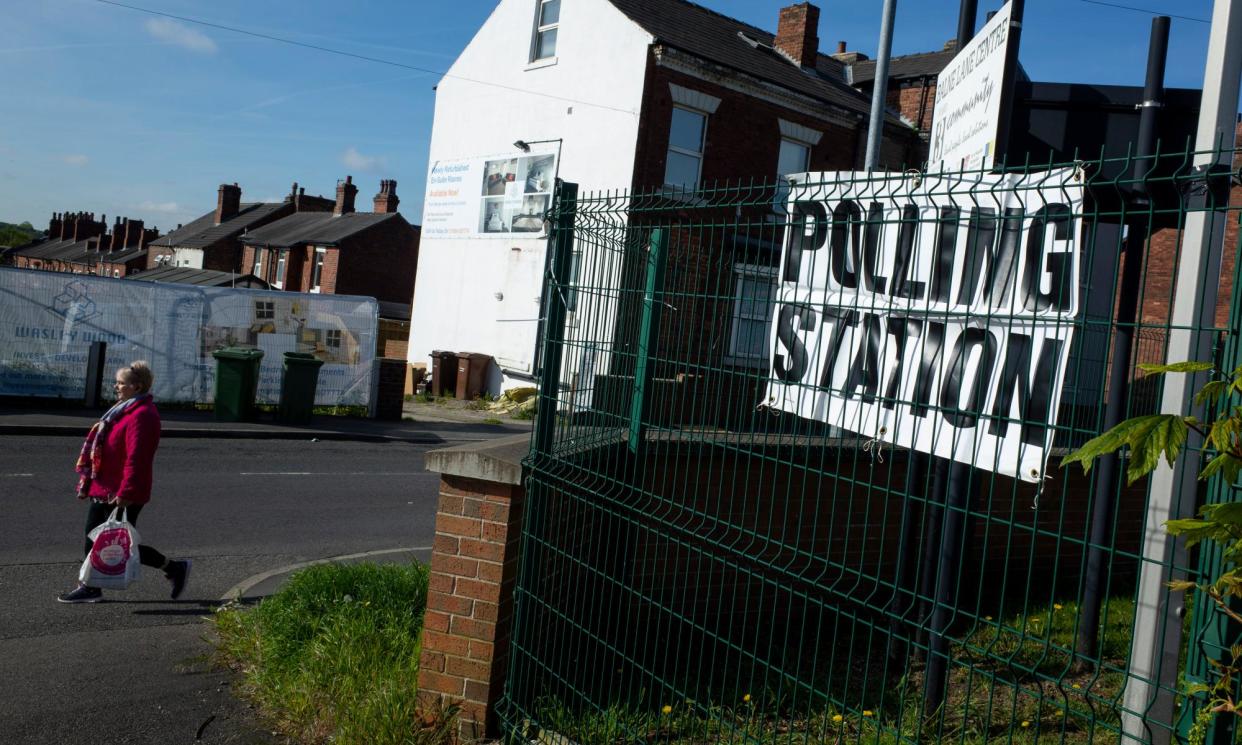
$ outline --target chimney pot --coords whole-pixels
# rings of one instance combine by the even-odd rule
[[[343,182],[338,182],[336,194],[336,202],[333,212],[334,216],[340,216],[344,214],[355,212],[355,200],[358,189],[352,182],[352,176],[347,176]]]
[[[233,185],[221,184],[218,191],[218,203],[215,218],[215,224],[218,225],[237,215],[240,210],[241,189],[235,182]]]
[[[399,198],[396,192],[397,182],[393,179],[385,179],[380,181],[380,190],[373,200],[373,212],[383,214],[396,212],[399,204]]]
[[[846,41],[838,41],[837,54],[843,54],[847,52],[847,45]]]
[[[774,44],[777,50],[802,67],[814,67],[818,56],[818,40],[817,31],[819,20],[819,8],[808,1],[782,8],[779,14],[778,28]]]

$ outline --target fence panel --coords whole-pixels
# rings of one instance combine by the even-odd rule
[[[1179,623],[1138,609],[1179,596],[1137,597],[1138,575],[1153,559],[1142,555],[1148,496],[1145,480],[1126,486],[1117,469],[1059,469],[1060,458],[1119,419],[1158,410],[1160,390],[1135,365],[1163,359],[1181,230],[1194,191],[1212,194],[1200,208],[1227,224],[1217,317],[1201,330],[1237,347],[1230,311],[1237,249],[1237,192],[1227,174],[1207,178],[1181,153],[1157,158],[1138,179],[1129,160],[1051,164],[994,174],[811,174],[788,184],[734,185],[692,193],[588,194],[557,202],[558,252],[547,290],[565,297],[566,320],[547,329],[543,358],[560,361],[558,388],[545,396],[529,472],[510,673],[500,719],[509,735],[582,743],[1005,742],[1162,742],[1185,724],[1178,672],[1205,654],[1202,635],[1184,634],[1157,671],[1138,673],[1130,663],[1135,623]],[[1125,690],[1137,681],[1155,687],[1157,701],[1127,710]],[[1199,567],[1181,555],[1161,565],[1170,575],[1195,577]],[[1182,494],[1178,512],[1190,515],[1205,496]],[[1147,724],[1141,737],[1122,734],[1126,717]]]

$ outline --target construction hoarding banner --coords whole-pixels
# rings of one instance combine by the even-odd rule
[[[90,343],[106,342],[109,371],[135,359],[149,360],[155,374],[156,400],[209,403],[213,401],[216,362],[210,353],[227,345],[263,349],[257,401],[275,404],[279,399],[284,351],[308,352],[323,361],[316,393],[317,405],[367,405],[370,399],[372,366],[375,355],[378,305],[372,298],[192,286],[0,268],[0,396],[82,398]]]
[[[874,439],[1034,482],[1042,477],[1070,354],[1074,317],[1079,313],[1082,182],[1072,168],[1031,175],[986,174],[894,177],[851,173],[817,173],[794,176],[788,206],[791,225],[785,236],[770,338],[770,369],[764,406],[839,427]]]

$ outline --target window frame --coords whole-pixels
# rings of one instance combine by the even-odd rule
[[[263,265],[263,249],[256,248],[251,266],[251,274],[260,279],[263,279],[262,271]]]
[[[308,292],[315,293],[321,293],[323,268],[326,257],[326,249],[321,247],[316,247],[314,250],[314,257],[312,261],[311,286]]]
[[[551,2],[560,2],[560,0],[536,0],[531,41],[528,64],[541,63],[550,63],[557,60],[557,46],[559,42],[560,10],[558,6],[557,20],[555,23],[541,24],[544,7]],[[540,56],[540,41],[543,35],[550,31],[556,33],[557,37],[553,45],[552,53],[545,56]]]
[[[288,249],[282,249],[278,251],[275,276],[271,285],[283,291],[288,269]]]
[[[778,284],[777,279],[779,267],[775,266],[740,262],[733,265],[732,272],[734,283],[730,313],[730,329],[727,352],[724,356],[724,362],[729,365],[762,368],[768,364],[771,342],[772,312],[775,304],[769,304],[765,315],[761,318],[756,315],[746,315],[742,314],[744,281],[748,278],[759,278],[767,280],[775,292]],[[738,353],[738,328],[741,321],[764,321],[767,334],[762,354],[758,356]]]
[[[664,187],[687,191],[698,191],[702,178],[702,170],[705,154],[708,126],[711,114],[703,110],[679,103],[673,103],[670,115],[663,182]],[[699,151],[693,151],[674,145],[672,140],[674,111],[680,110],[702,117],[702,126],[700,132]],[[697,163],[694,183],[688,187],[683,184],[673,184],[669,182],[668,177],[669,160],[668,153],[675,153],[689,157],[695,158]]]
[[[275,320],[275,304],[274,300],[255,300],[254,304],[255,318],[256,321],[271,320]]]

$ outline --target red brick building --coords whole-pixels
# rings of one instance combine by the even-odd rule
[[[53,213],[44,239],[17,248],[9,253],[15,267],[109,277],[123,277],[146,267],[149,244],[160,236],[157,228],[146,229],[143,221],[117,217],[113,226],[109,229],[106,214],[96,221],[94,213],[84,212],[70,213]]]
[[[255,229],[293,214],[305,212],[329,212],[333,207],[333,201],[320,196],[309,196],[294,183],[291,192],[281,203],[241,203],[242,189],[236,183],[219,185],[217,205],[214,210],[175,230],[150,245],[146,267],[172,266],[242,273],[242,244],[240,238],[246,231]]]
[[[383,180],[373,201],[374,212],[361,213],[354,210],[357,188],[349,176],[338,184],[336,198],[331,212],[307,212],[290,215],[248,232],[240,239],[243,245],[241,265],[243,271],[266,281],[274,288],[300,292],[361,295],[408,306],[412,298],[418,257],[419,227],[411,225],[399,214],[395,180]]]

